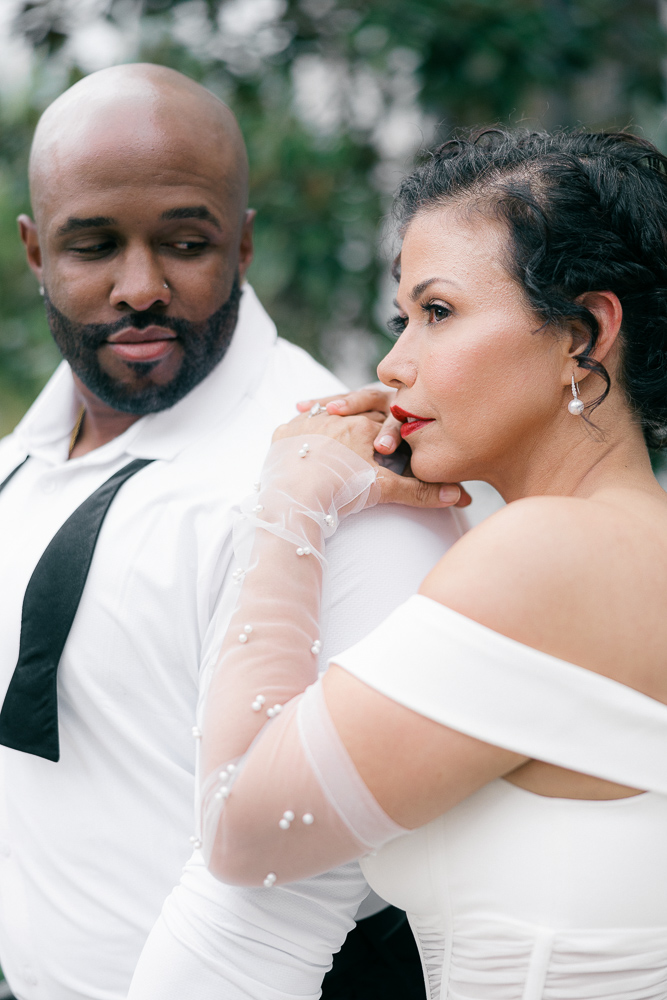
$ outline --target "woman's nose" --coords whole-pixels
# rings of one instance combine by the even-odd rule
[[[379,364],[377,370],[378,377],[385,384],[394,388],[411,387],[415,382],[417,371],[416,359],[412,355],[403,334],[391,350]]]

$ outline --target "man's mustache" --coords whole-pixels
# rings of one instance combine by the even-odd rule
[[[111,335],[130,328],[141,330],[153,325],[171,330],[182,339],[195,335],[205,326],[205,322],[199,323],[176,317],[168,317],[156,312],[148,310],[143,312],[134,312],[128,313],[113,323],[96,323],[84,324],[66,320],[78,340],[86,342],[89,346],[96,347],[105,342]],[[47,310],[52,312],[59,319],[62,315],[49,299],[45,298],[45,303]]]

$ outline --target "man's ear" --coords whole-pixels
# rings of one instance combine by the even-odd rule
[[[601,363],[616,343],[620,332],[623,315],[623,310],[617,295],[610,291],[591,291],[581,295],[575,301],[589,310],[596,317],[598,324],[598,335],[595,348],[592,353],[592,358]],[[570,356],[575,356],[581,352],[577,342],[578,338],[574,336]]]
[[[25,247],[28,265],[36,276],[41,286],[42,284],[42,256],[35,222],[27,214],[21,214],[17,219],[20,237]]]
[[[248,209],[245,214],[245,218],[243,223],[239,248],[239,274],[242,282],[245,277],[245,275],[252,261],[254,249],[253,244],[253,232],[254,222],[256,215],[256,210],[252,209]]]

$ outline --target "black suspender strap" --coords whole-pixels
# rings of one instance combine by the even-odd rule
[[[23,601],[19,656],[0,714],[0,744],[56,762],[60,756],[57,705],[57,668],[82,595],[103,521],[115,496],[124,483],[153,460],[137,458],[115,473],[72,513],[54,536],[38,562],[29,581]]]
[[[28,460],[29,456],[27,456],[24,460],[17,465],[0,484],[0,493],[5,488],[13,477],[22,467]]]

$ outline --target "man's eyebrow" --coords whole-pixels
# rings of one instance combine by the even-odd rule
[[[198,219],[209,222],[221,230],[222,228],[219,221],[206,206],[202,205],[192,206],[178,207],[165,211],[161,216],[161,220]]]
[[[85,218],[71,217],[55,231],[57,236],[63,236],[79,230],[96,228],[113,225],[115,224],[115,220],[109,217],[98,216]]]
[[[460,287],[454,280],[441,277],[433,277],[415,285],[410,294],[411,301],[416,301],[423,292],[432,284],[436,282],[447,283],[452,285],[455,287]]]

